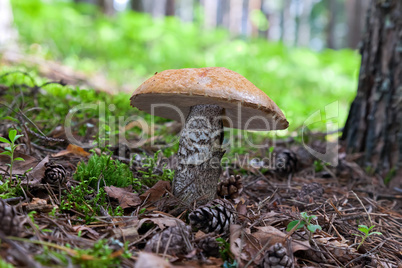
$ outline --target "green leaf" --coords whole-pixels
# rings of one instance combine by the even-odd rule
[[[292,230],[296,225],[298,225],[297,228],[298,229],[302,228],[305,224],[305,222],[303,221],[296,220],[291,222],[290,222],[287,227],[286,231],[288,231],[288,232]]]
[[[23,158],[19,157],[15,158],[14,157],[14,161],[25,161]]]
[[[313,233],[317,230],[322,230],[321,226],[319,225],[315,225],[311,224],[307,226],[307,229],[311,232]]]
[[[378,235],[382,235],[382,233],[380,232],[371,232],[369,235],[369,236],[374,234]]]
[[[10,116],[4,116],[6,117],[2,117],[0,120],[8,120],[16,122],[19,122],[18,119],[14,118]]]
[[[10,157],[11,157],[12,153],[11,155],[11,152],[7,151],[3,151],[5,152],[0,153],[0,155],[6,155]]]
[[[13,142],[15,142],[18,138],[23,137],[23,135],[16,135],[14,138]]]
[[[308,216],[307,212],[301,212],[300,214],[302,218],[307,219],[308,217]]]
[[[11,142],[5,138],[4,137],[0,137],[0,140],[1,142],[10,144]]]
[[[352,235],[358,236],[362,238],[364,238],[364,236],[360,234],[354,234]]]
[[[358,230],[362,232],[367,235],[369,232],[368,227],[364,225],[359,225],[359,226]]]
[[[18,132],[14,129],[10,130],[9,131],[9,137],[10,141],[12,141],[13,142],[17,133]]]

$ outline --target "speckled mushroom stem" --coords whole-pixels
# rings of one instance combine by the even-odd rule
[[[191,107],[181,134],[178,153],[178,162],[173,183],[173,194],[186,204],[193,205],[195,201],[198,205],[202,205],[215,198],[217,186],[221,172],[220,162],[224,152],[221,147],[223,139],[223,125],[222,120],[223,108],[216,105],[196,105]]]

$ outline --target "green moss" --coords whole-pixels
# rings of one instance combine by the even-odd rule
[[[77,167],[76,171],[73,176],[75,180],[82,181],[89,181],[89,186],[97,190],[99,183],[99,187],[107,186],[126,187],[131,185],[135,189],[139,189],[140,185],[139,181],[134,178],[129,166],[117,160],[112,159],[110,155],[101,155],[93,154],[89,159],[87,163],[83,162],[80,162]]]

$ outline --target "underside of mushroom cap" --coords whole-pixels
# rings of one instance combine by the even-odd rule
[[[210,67],[206,68],[194,68],[171,70],[166,70],[156,74],[147,80],[136,89],[131,98],[131,105],[141,110],[149,113],[153,115],[184,122],[189,112],[190,106],[205,104],[212,104],[221,106],[225,110],[223,120],[225,127],[250,130],[266,130],[286,129],[289,124],[284,115],[277,105],[262,91],[244,77],[237,73],[228,69],[220,67]]]

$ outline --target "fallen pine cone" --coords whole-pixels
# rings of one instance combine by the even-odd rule
[[[7,236],[20,236],[22,233],[22,227],[26,222],[26,218],[25,216],[21,216],[16,212],[15,207],[8,205],[4,200],[0,199],[0,232],[1,232]]]
[[[228,200],[220,199],[216,199],[198,208],[194,211],[189,214],[190,224],[194,227],[206,233],[214,232],[223,234],[228,233],[230,225],[234,223],[236,217],[235,210],[233,206]]]
[[[42,183],[47,183],[53,186],[57,186],[62,184],[65,182],[67,175],[65,168],[61,165],[50,162],[45,164],[46,169],[45,170],[45,174],[42,180]]]
[[[285,149],[276,154],[276,158],[275,167],[276,171],[279,175],[284,176],[291,174],[297,171],[298,165],[298,158],[296,154],[292,151],[287,149]]]
[[[261,265],[261,267],[266,268],[291,268],[293,264],[292,258],[288,256],[288,254],[286,249],[281,243],[277,243],[273,245],[265,252]]]
[[[233,176],[235,175],[232,175],[228,178],[226,178],[219,182],[217,192],[218,196],[222,198],[233,199],[237,198],[242,191],[243,190],[243,186],[241,182],[241,176],[239,175]]]
[[[148,241],[146,245],[145,250],[150,251],[157,253],[166,253],[170,255],[186,254],[192,250],[192,246],[190,242],[192,238],[192,232],[190,226],[182,224],[175,226],[167,228],[161,232],[156,234]]]
[[[219,249],[219,245],[218,243],[214,237],[208,237],[201,239],[197,244],[199,249],[201,249],[203,253],[207,256],[218,257],[220,256]]]

